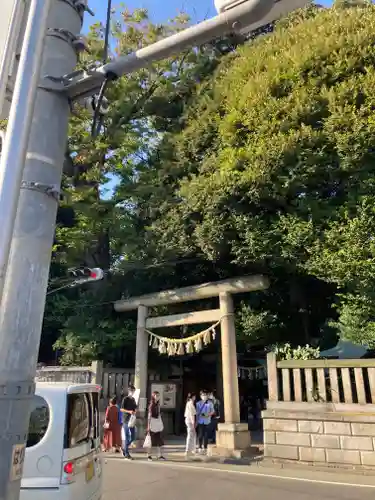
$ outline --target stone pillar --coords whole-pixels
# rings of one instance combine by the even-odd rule
[[[224,403],[224,409],[225,423],[240,423],[238,380],[237,369],[237,358],[235,330],[235,321],[232,296],[228,293],[220,293],[221,327],[221,343],[222,359],[223,381]]]
[[[221,322],[221,339],[223,382],[224,404],[224,412],[225,422],[218,425],[217,440],[216,447],[212,447],[210,451],[212,455],[218,455],[228,457],[241,458],[247,454],[250,446],[250,435],[247,424],[240,424],[239,394],[237,364],[236,337],[234,312],[232,296],[228,293],[220,293],[220,308],[222,317]]]
[[[97,384],[101,386],[103,385],[103,362],[101,361],[93,361],[91,365],[91,370],[92,374],[91,383]]]
[[[136,346],[135,369],[135,373],[134,384],[136,388],[140,390],[139,401],[139,406],[137,418],[137,441],[143,441],[145,433],[146,423],[148,374],[148,336],[146,332],[147,308],[141,304],[138,308],[137,327]]]

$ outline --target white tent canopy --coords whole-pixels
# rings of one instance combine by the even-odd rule
[[[340,339],[335,347],[321,352],[320,355],[322,357],[337,357],[340,359],[356,359],[360,358],[365,355],[367,351],[366,347],[354,344],[348,341],[342,340]]]

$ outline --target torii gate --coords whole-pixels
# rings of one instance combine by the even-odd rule
[[[136,348],[135,373],[135,387],[140,390],[140,420],[144,422],[146,407],[148,372],[148,335],[146,330],[152,328],[214,322],[220,320],[223,381],[224,411],[225,422],[218,427],[216,453],[222,456],[242,456],[251,444],[247,424],[240,424],[239,393],[237,371],[237,357],[234,312],[232,294],[268,289],[270,281],[265,276],[255,275],[209,283],[154,293],[115,302],[114,307],[117,312],[124,312],[138,309]],[[167,316],[155,317],[148,317],[148,308],[157,306],[173,304],[211,298],[219,296],[219,309],[199,311]]]

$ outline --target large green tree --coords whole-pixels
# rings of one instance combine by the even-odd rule
[[[55,261],[65,265],[94,264],[113,271],[111,279],[88,290],[72,290],[50,302],[45,324],[61,333],[57,346],[65,352],[63,362],[77,362],[98,355],[114,363],[125,363],[127,346],[134,338],[134,318],[117,318],[110,302],[120,297],[261,271],[271,276],[271,289],[265,293],[239,298],[238,331],[247,348],[285,341],[303,344],[328,335],[335,341],[335,331],[357,342],[374,343],[374,214],[374,150],[373,118],[375,79],[372,34],[375,22],[375,9],[372,5],[348,6],[345,2],[331,9],[307,8],[278,23],[274,32],[234,50],[237,41],[224,40],[190,51],[115,82],[109,89],[110,113],[104,118],[104,133],[94,140],[90,135],[91,117],[80,110],[72,120],[70,146],[75,155],[76,170],[64,180],[70,198],[63,209],[72,215],[70,224],[61,223],[57,231]],[[165,26],[152,25],[144,11],[124,12],[119,16],[114,31],[118,51],[126,53],[180,28],[186,18]],[[103,26],[96,25],[91,32],[91,61],[101,58]],[[114,193],[103,197],[102,187],[113,176],[119,181]]]
[[[133,318],[123,319],[113,313],[113,301],[127,294],[133,295],[160,288],[168,281],[174,286],[185,279],[185,272],[178,273],[179,261],[163,266],[158,256],[155,243],[147,237],[148,218],[139,212],[132,200],[137,178],[148,169],[146,160],[157,150],[164,134],[180,130],[183,125],[181,118],[184,109],[192,98],[196,85],[209,77],[223,54],[233,50],[237,42],[233,39],[225,39],[193,49],[122,78],[108,86],[106,95],[110,103],[110,112],[103,117],[100,135],[92,135],[92,115],[80,106],[75,106],[70,128],[69,149],[75,164],[64,177],[65,202],[60,206],[51,278],[63,277],[69,267],[82,266],[100,267],[111,273],[104,282],[77,289],[68,289],[48,296],[43,341],[45,356],[52,341],[56,341],[55,346],[62,354],[60,361],[64,363],[86,363],[92,357],[101,357],[114,363],[125,363],[129,344],[133,343],[135,331]],[[184,14],[163,25],[153,24],[144,8],[132,12],[125,9],[114,13],[110,37],[113,57],[116,53],[126,54],[186,27],[189,20]],[[103,56],[104,25],[98,23],[91,27],[89,35],[89,52],[80,63],[82,67],[99,62]],[[121,185],[114,195],[106,189],[109,182]],[[60,280],[55,280],[50,286],[60,287]]]
[[[280,289],[280,282],[288,284],[286,296],[290,298],[294,308],[284,298],[278,303],[277,324],[300,330],[300,339],[320,335],[326,327],[327,318],[340,314],[336,327],[345,336],[358,342],[373,343],[375,309],[371,294],[374,287],[374,124],[375,82],[373,32],[375,21],[375,6],[367,4],[352,7],[344,3],[331,9],[308,8],[279,23],[273,34],[242,47],[225,58],[212,78],[197,89],[197,98],[186,111],[184,127],[180,133],[166,135],[154,161],[158,176],[146,172],[137,190],[150,186],[144,208],[151,217],[149,234],[157,241],[160,254],[185,256],[202,255],[209,261],[232,263],[238,272],[245,270],[267,272],[274,278],[274,289]],[[274,316],[271,310],[268,320],[263,313],[276,303],[268,300],[247,324],[270,329]],[[329,310],[336,290],[338,311]]]

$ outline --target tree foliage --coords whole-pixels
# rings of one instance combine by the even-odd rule
[[[66,197],[59,209],[53,259],[52,276],[55,265],[60,269],[58,277],[63,277],[69,267],[83,266],[100,267],[111,272],[106,282],[48,296],[43,341],[47,345],[55,341],[55,348],[61,352],[60,361],[64,363],[87,363],[89,358],[100,357],[114,363],[125,363],[129,341],[134,343],[135,330],[133,318],[117,317],[113,311],[113,301],[124,295],[132,295],[158,289],[169,281],[172,287],[176,285],[176,266],[173,262],[165,267],[160,262],[154,243],[147,235],[148,218],[138,211],[132,198],[140,174],[147,170],[147,159],[156,152],[165,133],[180,130],[183,125],[181,115],[187,105],[198,82],[204,81],[217,65],[222,54],[232,50],[236,42],[234,39],[224,39],[191,50],[119,79],[108,87],[107,96],[111,109],[103,118],[101,134],[97,137],[92,136],[92,117],[90,112],[78,105],[74,107],[68,144],[70,153],[74,160],[74,167],[66,173],[63,184]],[[132,12],[125,8],[120,12],[114,13],[111,35],[113,54],[126,54],[183,29],[190,20],[184,15],[180,15],[165,25],[153,24],[145,9],[137,9]],[[97,64],[103,55],[104,25],[97,23],[91,27],[89,35],[89,54],[80,62],[81,66]],[[115,194],[111,193],[110,184],[120,184]],[[178,278],[179,282],[186,280],[183,276]]]
[[[272,286],[267,292],[239,298],[238,332],[246,347],[288,342],[294,346],[333,339],[332,328],[353,341],[373,345],[375,310],[372,292],[374,288],[374,162],[375,52],[373,41],[375,6],[343,2],[330,9],[311,7],[296,12],[276,25],[273,32],[238,47],[238,40],[221,40],[186,52],[114,82],[108,92],[112,110],[104,117],[103,134],[94,140],[90,135],[91,117],[80,108],[72,119],[69,146],[75,157],[75,169],[64,181],[69,200],[59,211],[63,220],[56,233],[55,262],[65,265],[96,265],[113,271],[110,281],[90,290],[77,291],[66,298],[69,314],[52,314],[62,306],[50,303],[46,320],[63,333],[56,345],[65,351],[64,362],[71,362],[76,352],[82,359],[95,355],[121,363],[111,351],[134,340],[134,318],[117,318],[110,306],[90,307],[126,296],[234,276],[261,272],[270,275]],[[118,13],[112,30],[117,52],[127,53],[182,28],[188,21],[184,16],[162,26],[152,24],[144,10],[126,11]],[[91,53],[83,65],[101,59],[103,26],[95,25],[90,34]],[[102,195],[107,180],[117,179],[113,194]],[[75,309],[71,300],[82,306]]]
[[[287,281],[312,276],[341,289],[338,304],[341,320],[337,324],[342,334],[348,336],[349,325],[345,317],[357,301],[368,304],[361,311],[362,328],[351,329],[350,339],[367,342],[372,335],[373,302],[368,294],[374,287],[374,109],[375,82],[373,32],[375,20],[375,7],[368,4],[349,8],[345,5],[330,9],[311,8],[298,12],[278,25],[272,34],[240,48],[225,59],[212,79],[199,89],[200,96],[187,111],[186,126],[178,136],[174,135],[169,142],[174,152],[162,160],[165,172],[172,171],[178,175],[172,195],[159,209],[151,227],[161,251],[175,250],[176,254],[185,255],[200,253],[210,260],[226,260],[240,267],[290,276]]]

